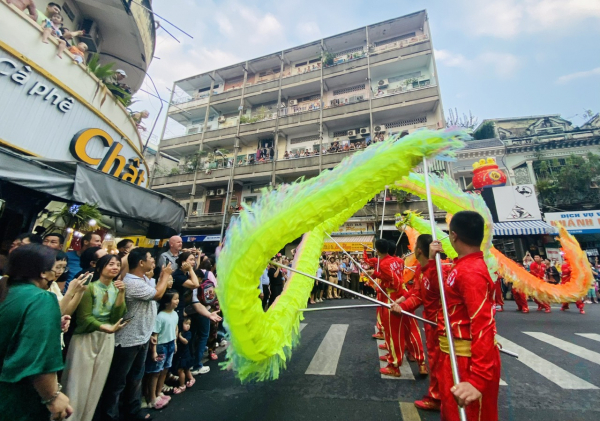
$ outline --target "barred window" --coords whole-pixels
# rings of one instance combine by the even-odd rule
[[[338,131],[337,131],[333,133],[333,137],[342,137],[347,136],[349,130],[356,130],[354,129],[346,129],[348,130]]]
[[[334,57],[337,57],[353,53],[358,52],[363,52],[364,48],[363,46],[358,46],[360,47],[357,47],[346,50],[336,53],[334,53]]]
[[[365,84],[360,84],[362,85],[358,85],[333,91],[333,95],[336,96],[349,93],[365,90]]]
[[[385,125],[387,129],[394,128],[418,124],[422,124],[427,123],[427,119],[426,115],[421,117],[415,117],[417,118],[403,120],[391,123],[385,123]]]
[[[295,144],[307,142],[312,141],[318,141],[320,138],[318,134],[314,135],[306,136],[290,139],[290,144]]]

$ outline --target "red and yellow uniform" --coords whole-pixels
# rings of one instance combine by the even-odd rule
[[[545,276],[546,266],[542,263],[538,263],[534,261],[530,266],[530,273],[538,278],[543,280]],[[541,302],[534,297],[534,301],[538,306],[538,311],[544,310],[546,312],[551,312],[551,308],[549,304]]]
[[[561,284],[565,284],[571,281],[571,268],[567,261],[561,265]],[[584,303],[582,299],[579,299],[575,304],[582,314],[585,314],[584,307]],[[563,303],[561,309],[563,311],[569,309],[569,303]]]
[[[500,306],[495,310],[502,312],[503,310],[504,303],[502,289],[502,280],[496,271],[497,279],[495,283],[496,287],[494,297],[496,305],[496,306]]]
[[[376,308],[376,323],[377,333],[373,334],[373,338],[380,339],[384,339],[384,331],[382,321],[382,312],[384,309],[384,307],[380,306]],[[374,257],[373,258],[369,257],[365,250],[363,252],[363,256],[364,262],[372,268],[376,268],[379,260],[378,258]],[[376,299],[379,301],[385,302],[386,298],[381,291],[376,285],[369,285],[374,289],[376,293]]]
[[[457,259],[445,282],[445,293],[450,323],[454,340],[460,381],[471,383],[482,395],[480,400],[472,403],[466,407],[467,419],[472,420],[498,421],[498,396],[501,364],[498,347],[495,342],[496,326],[494,318],[494,296],[495,286],[490,276],[481,251]],[[448,421],[459,421],[459,415],[457,403],[451,391],[453,380],[443,313],[438,311],[438,331],[440,343],[439,380],[441,399],[441,419]]]
[[[402,275],[404,268],[402,259],[388,255],[379,260],[379,269],[373,273],[373,277],[380,279],[380,285],[391,299],[395,301],[401,296],[401,291]],[[386,344],[389,351],[388,364],[397,369],[402,362],[403,351],[400,345],[400,339],[401,317],[391,313],[388,308],[381,307],[381,321],[384,328],[384,335]],[[382,295],[382,302],[389,302],[388,298]],[[399,371],[395,374],[399,375]]]
[[[425,365],[425,359],[421,335],[417,321],[413,318],[402,315],[400,315],[401,319],[400,344],[402,352],[408,347],[409,352],[418,363],[420,367]],[[414,310],[422,304],[422,297],[421,292],[422,288],[420,266],[417,261],[415,273],[413,279],[413,284],[401,294],[406,298],[404,302],[399,305],[403,311],[414,314]],[[426,367],[422,370],[422,374],[426,374]],[[402,360],[403,355],[399,356]]]
[[[441,307],[440,301],[439,288],[435,260],[429,260],[428,264],[423,268],[417,263],[414,279],[416,280],[413,289],[405,295],[406,300],[399,305],[403,311],[413,312],[423,303],[423,317],[428,320],[437,321],[438,313]],[[424,397],[422,405],[426,405],[428,400],[432,400],[438,404],[440,400],[439,383],[438,379],[439,345],[437,328],[429,324],[425,324],[426,345],[430,369],[430,383],[427,395]],[[443,268],[443,276],[446,280],[450,268],[446,264]]]

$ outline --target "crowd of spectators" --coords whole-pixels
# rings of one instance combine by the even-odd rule
[[[171,237],[166,251],[156,254],[154,249],[135,248],[131,240],[122,240],[116,246],[118,252],[108,253],[99,234],[90,232],[82,238],[80,250],[64,253],[64,236],[59,233],[48,233],[43,238],[35,234],[22,234],[11,243],[7,259],[0,267],[3,276],[0,281],[0,323],[7,328],[0,333],[0,392],[3,396],[0,411],[7,419],[26,420],[43,419],[62,420],[66,418],[89,421],[151,419],[146,409],[160,409],[168,405],[173,395],[180,394],[196,384],[197,376],[211,371],[206,361],[218,360],[217,348],[227,346],[216,290],[217,281],[213,260],[197,249],[183,249],[181,237]]]

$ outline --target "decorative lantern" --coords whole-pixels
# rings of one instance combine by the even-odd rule
[[[499,168],[494,158],[488,157],[487,160],[481,159],[473,164],[473,187],[478,190],[484,188],[497,187],[506,185],[507,177],[505,173],[501,170]]]

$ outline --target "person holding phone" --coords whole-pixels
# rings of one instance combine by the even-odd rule
[[[99,260],[92,278],[92,273],[84,279],[84,283],[91,281],[81,300],[76,312],[77,325],[68,350],[66,367],[63,373],[63,379],[65,391],[70,394],[74,410],[73,421],[91,421],[93,417],[105,383],[110,368],[115,346],[115,338],[114,334],[128,323],[122,318],[126,311],[125,296],[125,286],[122,281],[114,280],[119,276],[121,269],[121,260],[115,255],[106,255]]]

